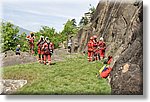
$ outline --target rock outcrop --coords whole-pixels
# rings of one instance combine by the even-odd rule
[[[78,44],[79,42],[78,52],[82,52],[87,51],[87,43],[92,35],[97,35],[99,40],[100,37],[103,37],[107,45],[106,54],[106,56],[111,55],[113,56],[113,61],[111,64],[112,68],[113,66],[113,71],[111,72],[110,79],[111,77],[110,83],[112,90],[112,94],[118,95],[122,94],[125,95],[134,94],[132,95],[139,94],[143,94],[143,3],[142,1],[134,0],[115,0],[110,2],[109,0],[101,0],[98,5],[96,9],[96,11],[91,20],[91,23],[89,24],[85,27],[81,29],[76,37]]]
[[[11,94],[15,92],[16,91],[18,91],[16,90],[22,87],[26,84],[27,84],[27,80],[13,80],[10,79],[6,80],[0,80],[0,94]]]
[[[38,61],[37,60],[37,58],[36,57],[31,55],[27,52],[21,52],[21,54],[20,55],[16,55],[15,52],[10,50],[11,51],[4,52],[6,53],[1,53],[2,65],[2,67],[7,66],[15,65],[19,64],[30,63]]]

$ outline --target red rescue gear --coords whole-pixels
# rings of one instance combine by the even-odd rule
[[[51,62],[51,54],[54,48],[53,43],[49,43],[45,42],[43,45],[42,49],[44,52],[44,64],[46,64],[46,60],[47,58],[49,65]]]
[[[92,61],[93,51],[93,44],[94,44],[92,40],[92,38],[88,43],[88,60],[91,61]]]
[[[98,48],[97,50],[98,44],[96,40],[94,40],[93,44],[94,42],[93,47],[94,59],[97,60],[98,60]]]
[[[30,49],[30,53],[33,54],[34,54],[34,35],[32,38],[30,34],[30,37],[29,34],[26,38],[28,39]]]
[[[105,54],[106,45],[104,41],[99,41],[98,43],[99,51],[98,52],[101,58],[104,58]]]
[[[104,70],[106,71],[102,71],[100,74],[101,78],[107,78],[109,75],[112,69],[113,68],[109,67]]]
[[[111,63],[113,59],[112,56],[108,56],[108,59],[107,64],[110,64]]]
[[[44,39],[43,41],[39,40],[37,44],[38,48],[38,54],[42,54],[42,48],[44,43]],[[44,54],[44,53],[43,52],[43,54]]]
[[[44,43],[44,39],[43,41],[41,40],[39,40],[37,44],[38,48],[39,59],[38,59],[40,63],[44,61],[44,54],[43,56],[44,52],[42,49]]]

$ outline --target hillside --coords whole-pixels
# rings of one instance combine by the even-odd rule
[[[21,27],[19,27],[19,34],[22,34],[24,31],[27,35],[30,34],[31,31],[28,30]]]
[[[98,39],[102,36],[107,45],[106,54],[106,56],[111,55],[113,56],[113,62],[111,66],[113,67],[113,71],[111,73],[111,80],[110,84],[111,86],[112,94],[121,94],[125,95],[126,94],[128,95],[143,94],[143,41],[143,3],[142,1],[134,0],[128,0],[128,3],[123,0],[117,1],[119,0],[113,0],[115,1],[111,2],[107,0],[101,0],[98,5],[96,9],[96,11],[91,20],[90,24],[81,29],[75,39],[79,45],[78,49],[77,47],[77,52],[87,52],[87,41],[88,43],[90,37],[94,35],[98,35]]]

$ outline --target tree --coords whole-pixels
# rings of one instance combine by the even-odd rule
[[[82,17],[79,23],[79,26],[84,26],[88,24],[90,20],[89,18],[89,21],[87,17],[86,17],[86,15]],[[92,14],[93,16],[96,10],[95,7],[90,4],[89,12],[88,12],[92,18]]]
[[[92,15],[95,13],[96,9],[95,7],[90,4],[90,6],[89,10]]]
[[[70,21],[72,22],[74,27],[78,26],[76,25],[76,21],[77,20],[73,19]]]
[[[25,32],[24,32],[18,36],[19,41],[17,42],[19,43],[21,47],[21,51],[25,52],[29,51],[29,44],[27,40],[26,41],[26,36],[27,36]]]
[[[39,31],[35,33],[36,39],[35,37],[35,42],[39,42],[38,41],[40,38],[40,36],[48,37],[50,41],[54,43],[54,47],[57,48],[58,48],[60,43],[62,42],[62,38],[60,34],[56,32],[56,31],[53,27],[43,26]],[[37,48],[39,47],[35,46],[35,52],[37,55]]]
[[[69,35],[70,36],[76,34],[77,34],[78,30],[78,28],[77,28],[75,19],[71,19],[73,20],[68,20],[64,26],[64,28],[62,32],[62,34],[66,35],[67,39]]]
[[[2,38],[1,40],[2,44],[2,51],[12,50],[16,50],[15,49],[18,43],[19,39],[18,38],[18,34],[19,30],[18,27],[14,27],[14,25],[9,22],[4,23],[3,21],[1,24],[0,30],[1,28]]]
[[[80,26],[84,26],[88,24],[88,20],[87,17],[82,17],[79,23]]]

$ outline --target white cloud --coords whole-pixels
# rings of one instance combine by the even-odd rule
[[[28,29],[34,29],[38,30],[40,25],[50,25],[56,27],[56,29],[60,30],[62,26],[67,20],[67,19],[71,19],[75,18],[78,23],[80,19],[83,14],[88,11],[89,4],[91,4],[94,6],[96,6],[99,1],[100,0],[3,0],[2,5],[3,3],[3,14],[5,18],[4,19],[6,19],[6,18],[12,20],[20,26],[25,28]],[[30,21],[30,26],[29,24]]]

